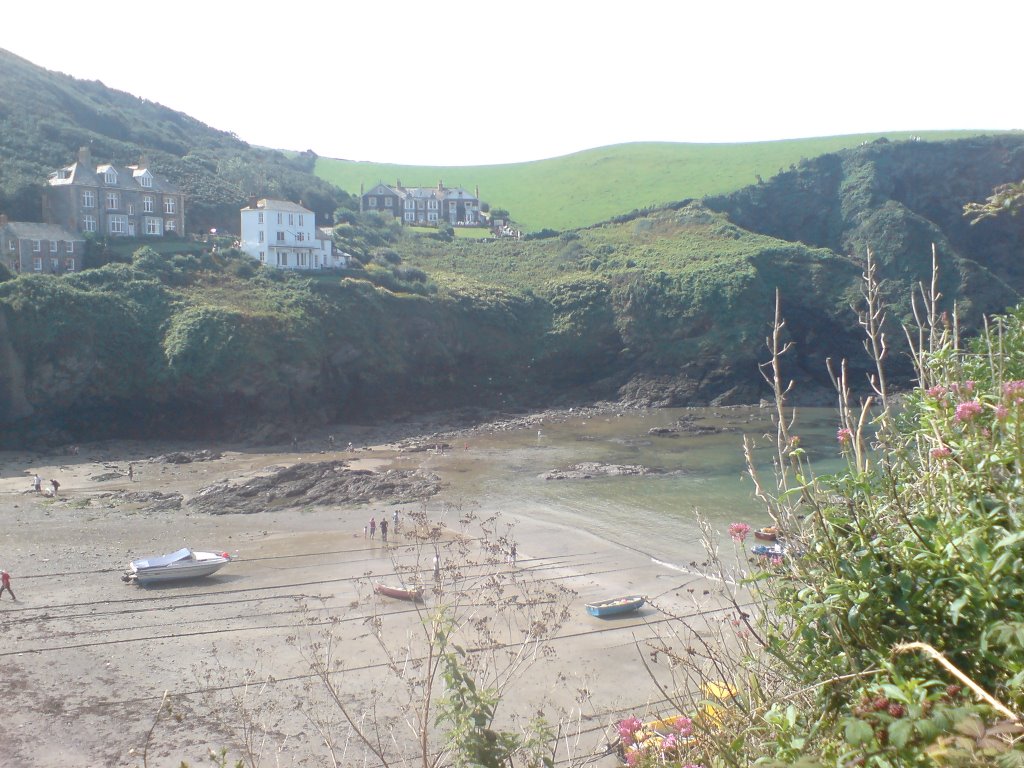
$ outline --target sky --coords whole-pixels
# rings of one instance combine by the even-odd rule
[[[88,9],[80,3],[7,1],[0,27],[0,47],[42,67],[106,85],[173,108],[253,144],[344,159],[415,165],[480,165],[538,160],[629,141],[744,142],[901,130],[1024,129],[1024,99],[1020,98],[1017,52],[1024,21],[1024,1],[998,0],[974,4],[941,0],[790,0],[650,0],[630,3],[607,0],[514,0],[504,3],[357,2],[350,0],[310,3],[177,0],[173,3],[104,0]]]

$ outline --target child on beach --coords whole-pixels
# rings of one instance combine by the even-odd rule
[[[11,593],[12,600],[17,601],[17,599],[11,587],[10,574],[5,570],[0,570],[0,598],[5,590]]]
[[[369,524],[370,534],[370,539],[375,539],[376,527],[377,527],[375,518],[371,517]]]

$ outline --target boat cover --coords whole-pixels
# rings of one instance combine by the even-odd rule
[[[154,568],[163,567],[179,561],[188,560],[192,560],[192,550],[187,547],[166,555],[142,559],[134,561],[134,565],[138,568]]]

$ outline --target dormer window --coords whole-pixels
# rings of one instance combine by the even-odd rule
[[[139,181],[142,187],[151,188],[153,180],[151,176],[147,172],[139,177]]]
[[[57,172],[57,178],[60,180],[65,180],[69,179],[71,175],[69,169],[65,168],[61,169]]]
[[[112,168],[108,168],[105,173],[104,180],[106,184],[117,184],[117,173]]]

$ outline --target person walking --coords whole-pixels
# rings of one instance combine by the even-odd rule
[[[55,479],[51,479],[50,483],[52,488],[52,494],[55,498],[58,494],[60,483]]]
[[[515,566],[517,557],[517,548],[515,542],[511,546],[508,557],[508,561],[510,565]]]
[[[377,525],[375,518],[372,516],[369,523],[370,537],[371,540],[375,538],[376,529]]]
[[[0,596],[1,598],[4,590],[10,592],[13,601],[18,601],[11,587],[10,574],[5,570],[0,570]]]
[[[387,542],[388,526],[388,522],[386,517],[382,517],[381,521],[380,526],[382,537],[382,542]]]

